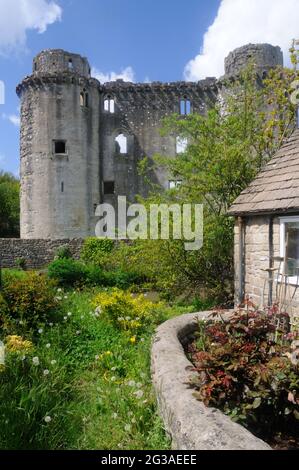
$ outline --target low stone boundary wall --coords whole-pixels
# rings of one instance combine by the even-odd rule
[[[53,260],[58,249],[63,246],[68,246],[74,258],[79,258],[81,249],[83,244],[84,239],[63,239],[59,240],[37,239],[10,239],[0,238],[0,265],[4,268],[10,268],[15,267],[17,258],[24,258],[26,261],[26,267],[30,269],[36,269],[41,268]]]
[[[196,373],[191,370],[193,366],[186,356],[182,344],[195,330],[198,318],[205,318],[212,312],[203,312],[195,314],[187,314],[167,321],[158,327],[153,341],[151,361],[153,383],[157,397],[160,413],[163,419],[166,430],[172,438],[172,448],[179,450],[271,450],[269,445],[256,437],[239,424],[235,423],[220,411],[216,409],[207,407],[193,396],[194,390],[188,387],[188,382]]]

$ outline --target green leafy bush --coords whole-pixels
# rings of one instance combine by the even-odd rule
[[[2,292],[3,298],[8,307],[8,317],[20,326],[21,330],[34,327],[51,319],[55,313],[55,309],[57,305],[55,299],[55,283],[50,281],[43,275],[35,273],[29,273],[24,279],[15,279],[11,282],[6,282]]]
[[[48,275],[50,279],[56,280],[59,285],[64,286],[72,286],[76,284],[82,284],[86,280],[87,270],[85,265],[79,261],[64,258],[56,260],[49,264],[48,269]]]
[[[84,262],[88,263],[92,263],[96,265],[102,266],[105,262],[107,257],[112,251],[115,245],[114,241],[106,238],[88,237],[90,238],[85,239],[81,252],[81,258]]]
[[[27,263],[25,258],[17,258],[15,261],[15,266],[20,269],[23,270],[27,269],[26,268],[26,263]]]
[[[66,245],[64,246],[62,246],[57,249],[55,257],[56,261],[58,259],[70,259],[72,258],[72,254],[70,248]]]
[[[234,420],[242,423],[262,438],[271,440],[276,433],[293,431],[298,430],[299,410],[299,378],[298,374],[299,356],[299,349],[298,332],[288,333],[289,319],[288,315],[279,313],[276,306],[265,311],[258,311],[254,309],[236,312],[230,319],[219,321],[209,320],[199,323],[198,340],[189,346],[189,352],[199,376],[194,382],[196,390],[195,395],[207,405],[211,405],[221,409]],[[299,435],[297,431],[297,440]]]

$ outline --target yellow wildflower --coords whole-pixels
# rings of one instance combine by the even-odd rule
[[[133,344],[137,343],[136,342],[136,336],[132,336],[130,339],[130,342]]]
[[[33,347],[33,345],[31,341],[25,340],[20,336],[15,335],[11,335],[6,337],[6,350],[9,352],[17,352],[26,353],[32,351]]]

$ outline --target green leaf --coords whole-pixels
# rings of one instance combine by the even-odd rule
[[[261,404],[262,400],[261,397],[258,397],[257,399],[256,397],[253,403],[253,407],[254,409],[258,408]]]

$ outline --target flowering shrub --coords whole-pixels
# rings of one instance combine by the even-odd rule
[[[54,283],[48,280],[45,276],[34,273],[29,273],[26,278],[14,279],[12,281],[5,283],[2,291],[3,297],[8,307],[8,317],[24,330],[28,328],[36,327],[39,323],[43,323],[52,317],[56,307]]]
[[[258,311],[254,309],[236,312],[229,320],[215,321],[210,319],[205,322],[201,320],[197,333],[198,339],[190,345],[188,349],[198,375],[193,384],[196,389],[195,396],[207,405],[212,405],[222,410],[234,420],[239,421],[248,427],[253,429],[264,438],[275,432],[291,429],[298,429],[299,411],[299,387],[298,364],[299,351],[298,332],[288,333],[289,319],[288,314],[279,314],[275,307],[266,311]]]
[[[104,315],[111,322],[121,329],[127,332],[131,335],[130,342],[135,343],[137,334],[147,325],[152,324],[157,320],[157,316],[162,303],[155,304],[147,299],[144,295],[139,295],[135,296],[128,292],[115,288],[110,291],[103,291],[94,298],[93,305],[96,309],[96,315]]]
[[[25,340],[20,336],[15,335],[11,335],[6,337],[5,342],[6,350],[7,352],[18,353],[28,353],[32,351],[33,349],[33,345],[31,341]]]

